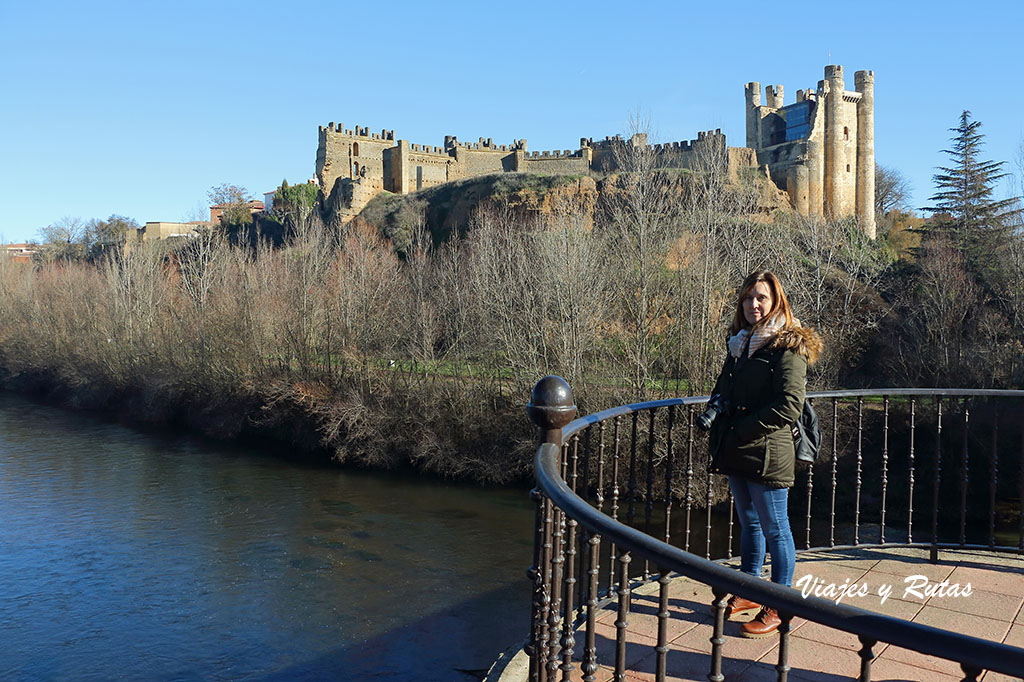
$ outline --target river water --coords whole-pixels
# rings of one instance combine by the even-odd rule
[[[502,650],[528,633],[529,586],[524,573],[532,558],[532,508],[524,490],[489,490],[402,477],[299,464],[271,452],[253,452],[183,437],[143,433],[0,393],[0,679],[33,681],[136,680],[381,680],[466,681],[477,679]]]

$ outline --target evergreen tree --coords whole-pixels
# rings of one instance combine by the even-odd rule
[[[933,178],[937,191],[930,199],[934,205],[923,209],[936,214],[927,229],[949,233],[957,246],[965,256],[969,268],[982,280],[990,280],[998,260],[997,252],[1005,245],[1010,216],[1014,213],[1015,199],[995,200],[993,196],[997,182],[1008,175],[1001,170],[1005,162],[984,160],[980,158],[983,135],[980,131],[981,122],[971,119],[971,111],[963,110],[958,127],[949,129],[956,134],[951,139],[953,147],[942,151],[951,157],[952,165],[938,168]]]

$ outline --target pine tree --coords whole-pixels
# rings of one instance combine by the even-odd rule
[[[1014,213],[1015,199],[995,200],[993,196],[997,182],[1008,174],[1001,171],[1005,162],[984,160],[980,158],[983,135],[980,131],[981,121],[971,120],[971,111],[963,110],[958,127],[949,129],[956,134],[951,139],[953,147],[942,151],[951,157],[952,166],[938,168],[933,178],[937,191],[930,199],[935,205],[922,209],[936,213],[928,229],[950,233],[956,245],[966,257],[969,267],[983,280],[988,279],[998,251],[1004,244],[1009,225],[1008,218]]]

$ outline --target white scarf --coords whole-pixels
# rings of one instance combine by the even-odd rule
[[[749,348],[747,352],[747,357],[751,356],[774,337],[781,329],[783,325],[783,319],[777,315],[755,329],[752,336],[750,329],[743,329],[728,339],[729,354],[738,359],[742,357],[749,339]]]

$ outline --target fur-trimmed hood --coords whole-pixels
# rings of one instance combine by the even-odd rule
[[[799,322],[794,319],[793,324],[782,329],[768,344],[769,348],[793,349],[806,358],[809,365],[815,363],[822,352],[824,344],[822,338],[813,328],[801,326]]]

